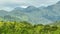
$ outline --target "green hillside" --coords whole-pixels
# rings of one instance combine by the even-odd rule
[[[45,25],[41,24],[33,25],[28,22],[24,21],[20,22],[13,21],[15,22],[6,21],[8,22],[0,21],[0,34],[60,34],[60,27],[56,26],[52,25],[54,26],[49,25]]]

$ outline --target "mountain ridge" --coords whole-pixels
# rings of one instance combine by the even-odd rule
[[[47,7],[40,7],[40,8],[34,7],[34,6],[30,6],[26,8],[17,7],[11,11],[9,12],[6,12],[6,13],[5,12],[4,13],[2,11],[0,11],[0,16],[3,15],[3,17],[7,15],[10,15],[10,16],[15,16],[16,18],[20,18],[20,20],[27,21],[37,24],[41,23],[41,24],[48,24],[48,23],[51,23],[55,21],[57,21],[60,20],[60,1],[57,3],[53,5],[51,5]],[[5,14],[7,14],[5,15]],[[4,13],[5,13],[5,14]],[[7,17],[8,18],[8,17]],[[37,23],[38,22],[38,23]]]

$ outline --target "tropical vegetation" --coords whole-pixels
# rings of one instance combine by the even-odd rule
[[[6,21],[8,22],[0,21],[0,34],[60,34],[60,26],[56,25],[48,25],[38,24],[34,24],[34,25],[28,22],[24,21],[19,22],[13,21],[15,22]]]

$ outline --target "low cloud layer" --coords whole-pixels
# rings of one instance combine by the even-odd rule
[[[6,7],[12,8],[20,6],[30,6],[31,5],[39,7],[40,6],[47,6],[53,4],[54,4],[60,0],[0,0],[0,9]]]

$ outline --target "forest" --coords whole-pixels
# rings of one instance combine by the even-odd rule
[[[38,24],[34,24],[34,25],[28,22],[24,21],[19,22],[13,21],[15,22],[6,21],[8,22],[0,21],[0,34],[60,34],[60,26],[56,25],[52,25],[46,24],[48,25]]]

